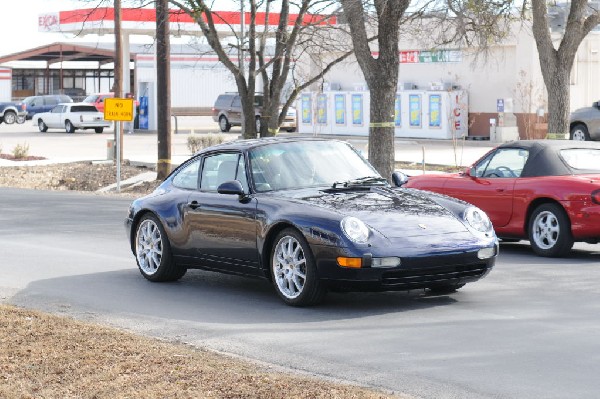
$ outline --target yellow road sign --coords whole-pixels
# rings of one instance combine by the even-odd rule
[[[104,119],[114,121],[132,121],[134,118],[134,110],[133,112],[134,100],[131,98],[104,98]]]

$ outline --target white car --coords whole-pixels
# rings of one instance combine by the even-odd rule
[[[104,114],[99,112],[93,104],[83,103],[62,103],[57,105],[51,110],[47,112],[35,114],[32,119],[34,123],[39,128],[40,132],[46,132],[49,128],[64,129],[68,133],[72,133],[79,129],[94,129],[96,133],[102,133],[105,127],[110,127],[111,123],[104,120]]]

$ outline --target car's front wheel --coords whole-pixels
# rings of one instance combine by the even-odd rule
[[[172,258],[170,244],[160,221],[153,214],[146,214],[140,221],[137,226],[135,240],[135,252],[137,264],[142,275],[147,279],[154,282],[176,281],[185,275],[187,269],[177,266]]]
[[[589,133],[587,128],[585,125],[581,124],[577,124],[572,128],[570,132],[570,136],[571,140],[578,141],[589,141],[590,139]]]
[[[271,275],[274,286],[281,299],[287,304],[293,306],[307,306],[319,303],[324,297],[326,290],[322,282],[318,279],[315,260],[308,244],[302,234],[291,228],[283,229],[276,237],[271,253]]]
[[[44,120],[39,119],[38,122],[38,128],[40,132],[46,132],[48,130],[48,126],[42,121]]]
[[[7,111],[4,115],[4,122],[7,124],[13,124],[16,122],[17,118],[17,114],[11,111]]]
[[[574,241],[572,236],[569,218],[564,210],[560,205],[552,203],[548,203],[538,206],[533,212],[529,221],[529,228],[528,230],[530,242],[533,250],[537,255],[548,257],[558,257],[566,255],[572,248]]]
[[[103,133],[103,127],[97,127],[94,130],[96,131],[94,132],[100,134]]]
[[[68,120],[65,123],[65,131],[68,133],[73,133],[75,132],[75,128],[73,124]]]
[[[221,131],[224,132],[228,132],[231,128],[231,126],[227,118],[223,114],[219,119],[219,126]]]

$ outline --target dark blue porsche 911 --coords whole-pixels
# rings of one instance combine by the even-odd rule
[[[440,293],[449,293],[486,275],[494,265],[498,250],[498,242],[489,219],[483,211],[464,202],[437,194],[391,186],[352,146],[342,141],[307,138],[274,138],[231,142],[202,150],[175,170],[152,194],[133,201],[125,223],[131,247],[142,275],[150,281],[172,281],[180,279],[190,267],[270,279],[285,304],[301,306],[319,303],[329,289],[374,291],[427,289]]]

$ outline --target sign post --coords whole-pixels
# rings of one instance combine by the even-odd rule
[[[134,102],[132,98],[105,98],[104,103],[104,119],[107,120],[122,122],[120,121],[133,121],[134,117],[134,112],[133,110]],[[121,169],[120,171],[121,162],[120,123],[115,123],[116,135],[116,154],[115,156],[117,169],[116,176],[116,188],[117,192],[120,192],[120,183]]]

